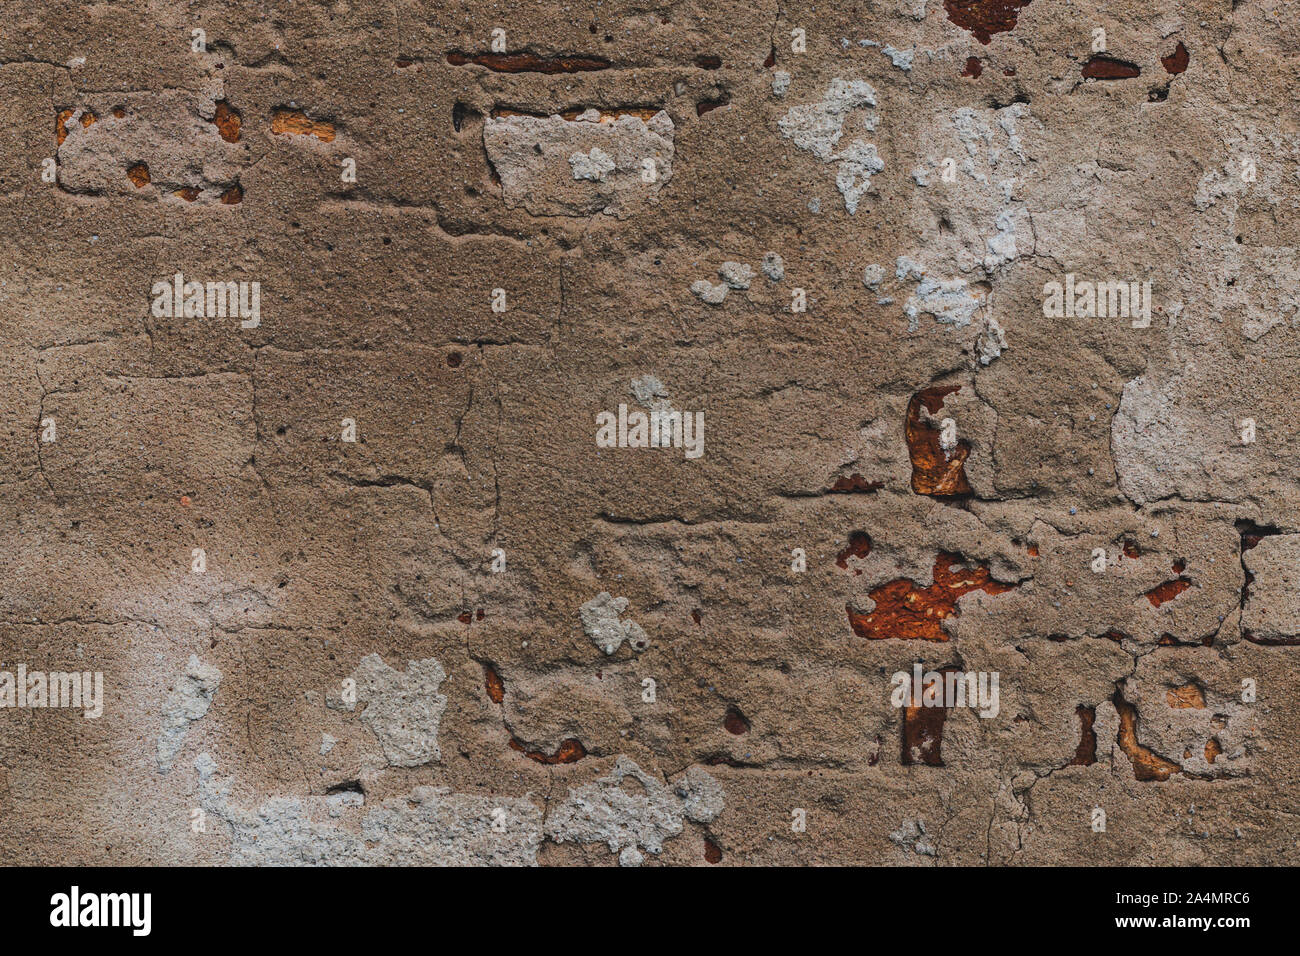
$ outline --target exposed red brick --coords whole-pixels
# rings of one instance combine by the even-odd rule
[[[980,59],[975,56],[969,56],[966,61],[964,68],[960,75],[966,77],[977,78],[982,74],[983,68]]]
[[[1090,58],[1082,69],[1082,76],[1086,78],[1104,80],[1126,79],[1140,76],[1141,70],[1137,65],[1101,54],[1097,54]]]
[[[150,183],[151,179],[149,169],[146,163],[141,162],[133,165],[126,170],[126,175],[136,188],[142,188]]]
[[[728,707],[724,719],[724,727],[729,733],[739,736],[748,733],[751,726],[749,721],[740,710],[733,705]]]
[[[1174,52],[1168,56],[1160,58],[1162,65],[1166,72],[1172,75],[1180,74],[1188,68],[1190,57],[1188,50],[1180,40],[1176,45]]]
[[[585,72],[607,69],[611,66],[609,61],[599,57],[571,56],[541,57],[531,53],[480,53],[474,54],[457,51],[447,53],[446,60],[452,66],[479,65],[495,72],[512,73],[532,73],[553,74]]]
[[[911,484],[915,493],[942,497],[968,495],[972,493],[964,471],[964,464],[970,452],[970,444],[961,439],[951,453],[945,453],[940,444],[940,430],[922,421],[920,411],[923,405],[932,417],[944,406],[944,397],[960,390],[960,385],[930,387],[916,393],[909,402],[905,423],[905,438],[908,446],[913,470]]]
[[[848,570],[848,561],[849,557],[865,558],[870,554],[872,546],[870,537],[865,532],[855,531],[850,533],[847,547],[837,556],[836,565],[842,569]],[[860,569],[855,569],[855,574],[861,574]]]
[[[722,61],[720,57],[716,55],[700,55],[695,58],[694,62],[696,66],[702,69],[711,70],[719,69],[722,65]]]
[[[583,745],[575,738],[569,738],[561,742],[554,754],[547,754],[541,751],[529,751],[516,739],[512,737],[508,744],[512,749],[524,754],[527,758],[543,764],[550,765],[574,763],[585,757],[587,753]]]
[[[1290,637],[1271,639],[1258,639],[1252,631],[1243,629],[1242,634],[1243,638],[1253,644],[1260,646],[1300,646],[1300,637]]]
[[[897,579],[875,588],[868,594],[877,606],[869,613],[861,613],[848,604],[847,611],[850,624],[855,634],[866,639],[886,639],[923,640],[944,642],[950,640],[941,625],[942,620],[960,615],[957,602],[963,595],[978,590],[994,596],[1014,589],[1015,585],[994,581],[987,568],[977,567],[963,569],[961,556],[940,551],[933,569],[934,584],[923,588],[907,578]]]
[[[1144,594],[1154,607],[1159,607],[1164,603],[1175,598],[1184,591],[1191,587],[1191,583],[1188,579],[1179,577],[1161,584]]]
[[[1176,764],[1160,756],[1139,743],[1137,738],[1138,716],[1136,709],[1117,692],[1112,700],[1119,716],[1120,724],[1116,742],[1131,761],[1136,779],[1140,781],[1166,781],[1170,776],[1181,772],[1181,768]]]
[[[1202,692],[1198,686],[1193,683],[1189,683],[1167,691],[1167,702],[1171,708],[1182,709],[1204,709],[1206,705]]]
[[[1206,744],[1204,753],[1207,763],[1213,764],[1218,756],[1222,754],[1222,748],[1217,739],[1211,738]]]
[[[1016,25],[1020,9],[1030,4],[1031,0],[945,0],[944,5],[948,18],[951,22],[973,34],[980,43],[988,45],[993,34],[1012,31]]]
[[[233,205],[241,203],[243,199],[244,193],[240,185],[235,184],[222,193],[220,197],[220,204]]]
[[[707,862],[711,864],[716,864],[721,862],[723,854],[720,847],[706,836],[704,839],[704,857]]]
[[[714,99],[708,99],[699,101],[696,106],[697,116],[701,116],[713,110],[729,105],[729,97],[725,96]]]
[[[241,132],[242,117],[238,110],[231,107],[227,101],[223,100],[217,102],[213,122],[223,140],[232,143],[239,141]]]
[[[1137,547],[1136,544],[1128,540],[1124,540],[1122,548],[1123,554],[1130,559],[1136,559],[1140,557],[1140,552]]]
[[[185,187],[175,191],[174,195],[179,197],[188,202],[195,202],[201,193],[200,189],[196,187]]]
[[[949,709],[941,706],[926,707],[918,700],[914,706],[909,704],[903,708],[900,762],[904,765],[920,764],[930,766],[944,766],[941,755],[943,729]],[[944,682],[947,674],[956,672],[958,668],[946,668],[938,672]]]
[[[66,123],[72,116],[75,110],[69,109],[65,109],[57,112],[56,117],[56,141],[58,146],[61,146],[65,140],[69,132],[66,127]]]
[[[860,474],[854,473],[848,476],[839,476],[829,490],[833,493],[868,493],[876,491],[883,487],[883,482],[877,481],[868,481]]]
[[[1096,763],[1097,738],[1093,727],[1095,719],[1095,707],[1080,705],[1075,709],[1080,725],[1080,739],[1074,756],[1068,765],[1073,766],[1088,766]]]
[[[271,131],[276,134],[311,135],[326,143],[332,142],[336,135],[334,126],[328,122],[310,120],[303,111],[281,107],[275,109],[272,114]]]
[[[494,703],[499,704],[503,702],[505,689],[503,680],[493,666],[489,664],[483,665],[486,692]]]

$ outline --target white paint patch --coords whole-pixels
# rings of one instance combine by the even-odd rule
[[[157,744],[157,762],[161,773],[167,773],[180,749],[190,724],[206,715],[222,680],[222,673],[214,666],[201,662],[196,655],[191,655],[184,672],[168,699],[162,713],[163,721]]]
[[[671,788],[624,756],[619,756],[610,774],[591,783],[569,791],[568,797],[552,809],[546,821],[546,834],[558,842],[605,843],[612,853],[619,853],[621,865],[640,865],[642,850],[656,855],[662,852],[663,842],[682,833],[685,820],[708,824],[723,810],[724,792],[718,781],[700,767],[690,767]],[[640,784],[639,792],[632,792],[622,785],[628,777]]]
[[[622,621],[619,616],[627,609],[629,602],[625,597],[614,598],[607,592],[601,591],[597,596],[580,607],[580,615],[584,631],[590,640],[607,655],[613,655],[626,640],[637,651],[644,650],[648,645],[648,637],[643,629],[632,620]]]
[[[778,123],[781,134],[794,142],[797,148],[809,152],[820,162],[837,165],[836,184],[844,199],[845,207],[850,214],[855,214],[862,197],[869,191],[872,176],[885,168],[877,153],[875,145],[855,138],[841,152],[835,152],[844,134],[844,123],[854,112],[863,114],[863,128],[870,132],[876,128],[878,117],[871,108],[877,106],[876,91],[868,83],[859,80],[847,81],[838,78],[833,80],[820,101],[792,107]]]
[[[598,182],[603,182],[608,174],[614,171],[616,166],[612,158],[597,146],[593,146],[588,153],[576,152],[569,157],[569,163],[575,180],[590,180]]]
[[[437,738],[441,718],[448,700],[437,691],[447,675],[438,661],[431,658],[409,662],[405,672],[395,670],[374,653],[362,658],[352,676],[356,683],[356,702],[350,706],[344,703],[341,709],[352,710],[359,704],[366,705],[360,720],[378,737],[386,762],[391,766],[414,767],[441,759]],[[337,706],[333,698],[327,705]]]

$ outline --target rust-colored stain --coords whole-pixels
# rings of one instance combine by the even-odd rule
[[[1173,599],[1192,586],[1188,579],[1180,577],[1161,584],[1144,594],[1154,607],[1159,607],[1163,604]]]
[[[1166,72],[1172,75],[1182,74],[1188,67],[1190,59],[1189,51],[1180,40],[1176,45],[1174,52],[1168,56],[1161,58],[1161,63]]]
[[[505,690],[502,678],[491,664],[483,664],[485,688],[489,698],[492,702],[499,704],[503,703]]]
[[[133,165],[127,169],[126,175],[136,188],[142,188],[151,182],[150,173],[147,164],[141,162]]]
[[[831,493],[868,493],[876,491],[883,487],[883,481],[869,481],[859,473],[854,473],[848,476],[841,476],[837,478],[830,488]]]
[[[1119,715],[1120,726],[1117,736],[1117,743],[1131,761],[1136,779],[1140,781],[1165,781],[1173,774],[1181,773],[1181,768],[1176,764],[1158,755],[1138,742],[1137,735],[1138,715],[1135,707],[1126,701],[1117,691],[1112,701]]]
[[[942,735],[949,708],[938,706],[927,707],[916,701],[916,706],[908,705],[903,708],[900,763],[906,765],[920,764],[930,766],[944,766],[941,755]],[[957,668],[949,667],[938,672],[945,684],[947,674],[956,672]]]
[[[543,764],[550,765],[574,763],[585,757],[587,753],[583,745],[575,738],[569,738],[562,741],[554,754],[547,754],[541,751],[528,751],[516,738],[512,737],[509,743],[510,748],[524,754],[527,758]]]
[[[738,736],[746,734],[750,729],[751,725],[749,721],[741,711],[733,705],[728,707],[724,719],[724,727],[730,733]]]
[[[1075,753],[1068,766],[1088,766],[1096,763],[1097,738],[1093,727],[1095,720],[1095,707],[1080,705],[1075,709],[1080,725],[1080,739]]]
[[[969,56],[966,61],[964,68],[960,75],[964,77],[977,78],[982,74],[983,68],[980,59],[974,56]]]
[[[573,56],[542,57],[529,52],[509,53],[467,53],[460,51],[451,51],[446,56],[447,63],[454,66],[475,64],[496,72],[557,74],[586,72],[607,69],[611,66],[609,61],[599,57]]]
[[[275,134],[311,135],[326,143],[332,142],[335,138],[335,127],[327,122],[310,120],[303,111],[281,107],[275,109],[272,114],[271,129]]]
[[[988,45],[993,34],[1012,31],[1016,26],[1020,9],[1030,4],[1031,0],[944,0],[944,8],[951,22],[973,34],[980,43]]]
[[[706,861],[711,864],[716,864],[721,862],[723,854],[721,848],[706,836],[704,839],[704,857]]]
[[[187,202],[195,202],[201,193],[200,189],[196,187],[185,187],[175,191],[174,194]]]
[[[1202,692],[1198,686],[1192,683],[1167,690],[1167,702],[1171,708],[1182,709],[1204,709],[1206,705]]]
[[[216,103],[216,109],[213,123],[217,128],[221,138],[227,142],[234,143],[239,141],[241,132],[242,117],[239,111],[231,107],[227,101],[221,100]]]
[[[942,620],[960,615],[957,602],[964,594],[979,590],[994,596],[1014,589],[1015,585],[994,581],[986,567],[961,568],[963,557],[940,551],[933,569],[934,584],[922,588],[910,579],[900,578],[875,588],[868,594],[877,606],[869,613],[859,612],[849,605],[847,611],[852,630],[860,637],[873,640],[886,639],[923,640],[945,642],[949,640],[941,625]]]
[[[242,187],[236,183],[220,195],[220,203],[226,205],[235,205],[242,202],[244,194]]]
[[[848,561],[849,557],[865,558],[870,554],[872,546],[870,537],[865,532],[855,531],[850,533],[847,547],[837,555],[836,564],[840,569],[848,570]],[[861,575],[861,569],[855,569],[855,575]]]
[[[1207,763],[1213,764],[1218,756],[1222,754],[1222,748],[1217,739],[1212,738],[1206,742],[1204,754]]]
[[[1036,544],[1030,544],[1027,549],[1027,554],[1032,557],[1038,557],[1040,554],[1040,547]]]
[[[1101,54],[1097,54],[1090,58],[1082,69],[1082,76],[1086,78],[1104,80],[1126,79],[1140,76],[1141,70],[1137,65]]]
[[[944,397],[960,390],[960,385],[930,387],[916,393],[909,402],[905,424],[905,438],[909,451],[913,471],[911,481],[915,493],[942,497],[970,495],[972,491],[964,471],[964,464],[971,450],[969,443],[960,439],[952,452],[945,452],[940,443],[940,430],[921,420],[920,411],[923,405],[931,416],[936,415],[944,404]]]

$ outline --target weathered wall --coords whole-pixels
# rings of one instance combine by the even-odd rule
[[[1262,2],[1067,4],[1054,0],[892,0],[882,3],[349,4],[13,3],[0,27],[0,395],[0,672],[0,857],[7,862],[720,864],[1297,863],[1300,633],[1297,427],[1300,158],[1295,18]],[[892,677],[915,665],[984,682],[984,707],[900,700]],[[679,412],[702,425],[673,448],[621,447],[600,415]],[[18,669],[102,674],[102,716],[46,706]],[[244,312],[193,295],[187,283],[244,283]],[[1130,307],[1081,293],[1095,282],[1124,283]]]

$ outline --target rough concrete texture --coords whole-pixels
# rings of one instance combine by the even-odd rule
[[[1295,118],[1295,17],[1259,0],[1062,5],[1051,0],[605,4],[101,3],[82,8],[18,0],[0,25],[0,405],[0,859],[10,863],[716,865],[1297,864],[1300,860],[1300,599],[1300,414],[1300,125]],[[894,680],[917,665],[948,683],[928,699]],[[80,694],[102,675],[102,714]]]

